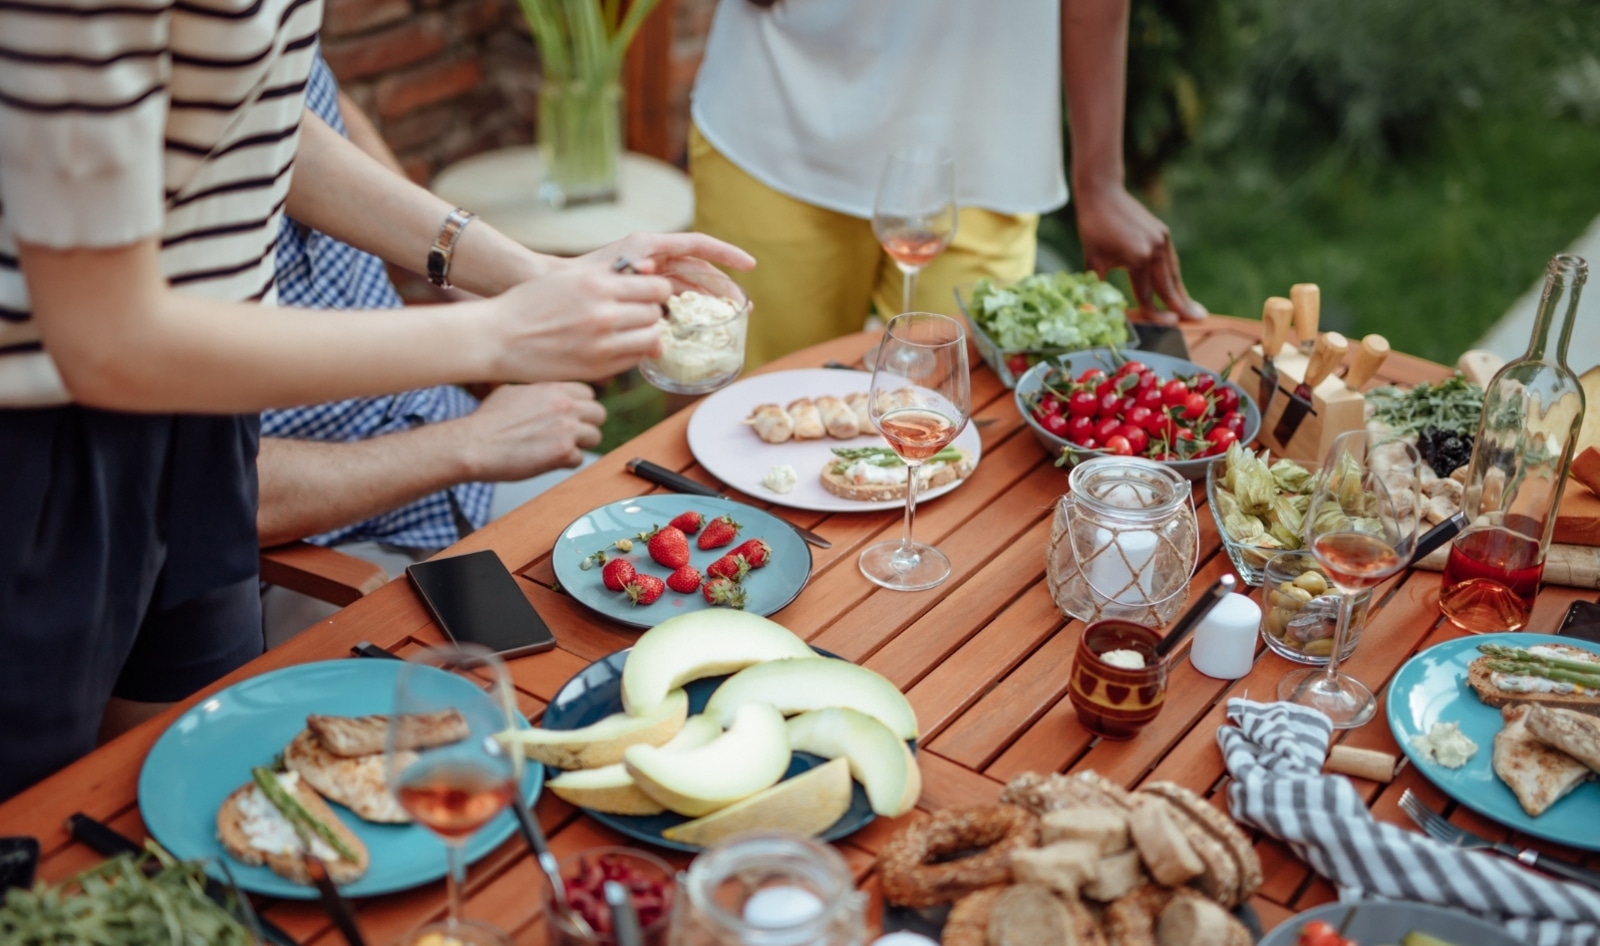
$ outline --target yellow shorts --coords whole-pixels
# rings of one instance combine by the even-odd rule
[[[695,229],[742,247],[756,257],[759,266],[751,272],[733,274],[753,301],[746,360],[752,369],[783,355],[861,329],[869,314],[891,317],[902,309],[902,273],[876,242],[869,221],[820,208],[775,191],[735,166],[691,127],[689,147],[689,165],[695,192]],[[1010,215],[962,206],[954,241],[916,278],[914,309],[956,315],[953,287],[986,277],[1010,281],[1034,272],[1038,214]]]

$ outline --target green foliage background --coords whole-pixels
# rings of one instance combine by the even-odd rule
[[[1324,326],[1356,335],[1382,330],[1398,349],[1451,363],[1539,276],[1545,261],[1576,238],[1600,212],[1600,4],[1592,0],[1133,0],[1126,140],[1130,183],[1173,229],[1191,293],[1214,311],[1255,317],[1264,299],[1304,280],[1323,285]],[[1082,265],[1070,207],[1044,223],[1041,236],[1074,266]]]

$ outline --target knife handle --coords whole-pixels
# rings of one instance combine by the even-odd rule
[[[70,836],[103,856],[110,857],[125,853],[143,853],[143,847],[106,825],[83,813],[79,812],[71,815],[66,819],[66,826]]]
[[[1390,344],[1383,335],[1369,334],[1363,338],[1354,356],[1353,362],[1345,378],[1347,386],[1353,391],[1359,391],[1373,376],[1390,353]]]
[[[1582,884],[1594,889],[1600,890],[1600,873],[1551,857],[1545,856],[1531,849],[1525,849],[1514,855],[1517,861],[1562,879]]]
[[[625,466],[629,472],[659,486],[678,492],[707,496],[720,497],[719,491],[674,471],[640,458],[628,460]]]
[[[1317,284],[1303,283],[1291,287],[1290,296],[1293,313],[1293,321],[1296,334],[1302,343],[1308,343],[1317,338],[1320,318],[1320,288]]]
[[[1336,332],[1327,332],[1317,337],[1313,351],[1308,361],[1304,378],[1304,385],[1309,389],[1313,389],[1329,376],[1343,358],[1348,349],[1348,343],[1344,336]]]
[[[1436,525],[1418,539],[1412,558],[1413,562],[1420,561],[1451,540],[1465,527],[1467,520],[1465,512],[1458,512]]]
[[[1262,316],[1263,328],[1263,355],[1270,360],[1278,356],[1286,339],[1293,307],[1290,300],[1280,297],[1270,297],[1265,303]]]

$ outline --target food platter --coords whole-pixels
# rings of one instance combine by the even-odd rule
[[[1389,687],[1387,714],[1393,737],[1419,771],[1456,801],[1506,826],[1528,835],[1588,850],[1600,850],[1600,835],[1593,830],[1600,817],[1600,783],[1587,781],[1536,818],[1526,813],[1514,794],[1494,772],[1492,762],[1493,738],[1502,727],[1501,711],[1482,703],[1466,682],[1468,664],[1481,655],[1476,648],[1481,644],[1501,644],[1523,648],[1539,644],[1557,644],[1594,649],[1573,638],[1527,633],[1473,635],[1449,641],[1419,653],[1402,666]],[[1411,744],[1412,736],[1425,735],[1435,721],[1459,722],[1461,732],[1478,745],[1478,751],[1459,769],[1449,769],[1423,757]]]
[[[690,510],[702,513],[707,521],[718,516],[732,516],[743,528],[729,546],[703,551],[696,548],[695,537],[690,536],[690,563],[701,571],[747,539],[762,538],[772,546],[772,560],[764,567],[752,570],[742,584],[747,597],[745,611],[762,616],[773,614],[792,602],[808,582],[812,566],[811,549],[786,522],[754,507],[713,497],[669,493],[648,495],[610,503],[579,517],[556,538],[551,564],[562,589],[586,607],[622,624],[647,629],[675,615],[712,608],[701,593],[683,594],[668,590],[653,604],[634,606],[625,594],[605,588],[600,567],[579,568],[584,558],[600,550],[632,561],[638,569],[665,579],[670,570],[653,562],[637,535]],[[618,539],[634,539],[634,550],[625,554],[611,545]]]
[[[730,487],[758,499],[793,508],[831,512],[855,512],[901,509],[904,500],[873,502],[848,500],[828,492],[820,483],[821,470],[834,458],[832,447],[886,446],[888,442],[875,433],[848,440],[828,438],[772,444],[762,441],[745,422],[754,407],[766,403],[784,405],[797,398],[832,394],[840,397],[870,390],[871,372],[834,369],[799,369],[752,375],[704,399],[689,420],[687,436],[690,449],[699,464]],[[762,478],[777,464],[791,464],[798,474],[798,484],[793,491],[781,494],[762,486]],[[981,437],[970,422],[953,442],[970,453],[974,467],[981,461]],[[919,503],[942,495],[960,486],[964,479],[917,494]]]
[[[224,879],[218,864],[226,856],[216,837],[216,813],[224,798],[250,779],[251,767],[265,765],[304,727],[306,714],[364,715],[390,712],[396,678],[405,664],[391,660],[342,659],[285,667],[241,682],[206,699],[176,719],[157,740],[145,760],[138,782],[139,810],[152,837],[179,859],[204,859],[214,878]],[[371,865],[364,877],[341,887],[341,893],[354,897],[379,895],[438,880],[446,873],[446,851],[443,842],[421,825],[383,825],[364,822],[341,806],[330,806],[370,851]],[[238,887],[251,893],[294,899],[316,899],[316,888],[287,881],[264,866],[250,867],[228,858],[227,867]],[[513,813],[504,811],[468,840],[463,851],[469,864],[501,844],[517,828]],[[521,797],[529,806],[538,798],[543,781],[543,766],[530,763],[523,775]],[[519,715],[520,728],[529,724]],[[465,692],[471,684],[459,681]]]
[[[1520,941],[1499,926],[1460,910],[1420,902],[1369,899],[1346,903],[1330,903],[1304,911],[1282,922],[1260,941],[1261,946],[1295,946],[1302,928],[1308,923],[1319,920],[1328,923],[1348,939],[1364,944],[1400,943],[1408,933],[1419,932],[1435,937],[1444,942],[1480,946],[1516,946]]]
[[[541,722],[544,728],[562,730],[583,727],[622,710],[621,685],[624,665],[630,649],[616,652],[591,664],[568,681],[549,703]],[[601,823],[635,840],[656,846],[689,852],[699,852],[700,846],[666,839],[660,832],[691,819],[669,812],[652,816],[627,816],[604,813],[585,808],[585,812]],[[871,822],[875,817],[862,786],[858,782],[852,786],[851,803],[845,814],[819,836],[823,840],[836,840],[853,833]],[[715,675],[686,684],[690,715],[703,711],[712,693],[728,677]],[[823,763],[823,759],[807,753],[795,752],[783,779],[789,779]],[[820,656],[833,657],[837,655],[815,648]]]

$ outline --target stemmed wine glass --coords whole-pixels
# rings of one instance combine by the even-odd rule
[[[520,755],[506,749],[494,736],[512,727],[516,718],[508,675],[502,662],[485,647],[468,644],[450,644],[427,648],[409,658],[397,675],[386,743],[387,783],[404,809],[446,843],[448,862],[448,913],[445,922],[419,929],[411,942],[416,943],[432,932],[467,946],[510,946],[507,934],[489,924],[461,919],[461,889],[464,882],[463,847],[468,838],[517,799],[521,765]]]
[[[1376,698],[1362,682],[1339,672],[1358,592],[1373,587],[1402,570],[1413,558],[1421,509],[1419,455],[1411,444],[1358,430],[1336,437],[1319,473],[1303,526],[1307,545],[1342,596],[1332,653],[1325,667],[1292,672],[1279,683],[1278,698],[1318,709],[1327,715],[1336,729],[1353,728],[1367,723],[1376,711]]]
[[[946,248],[957,229],[953,156],[945,148],[923,144],[893,150],[887,160],[877,189],[872,222],[874,235],[903,274],[902,312],[912,311],[916,275]]]
[[[920,466],[949,446],[966,424],[970,411],[970,389],[965,332],[960,323],[944,315],[914,312],[899,315],[890,321],[878,347],[869,394],[869,418],[904,463],[908,480],[903,537],[898,541],[878,542],[863,551],[858,564],[867,578],[886,588],[909,591],[922,590],[940,584],[950,573],[949,559],[935,548],[911,539]]]

